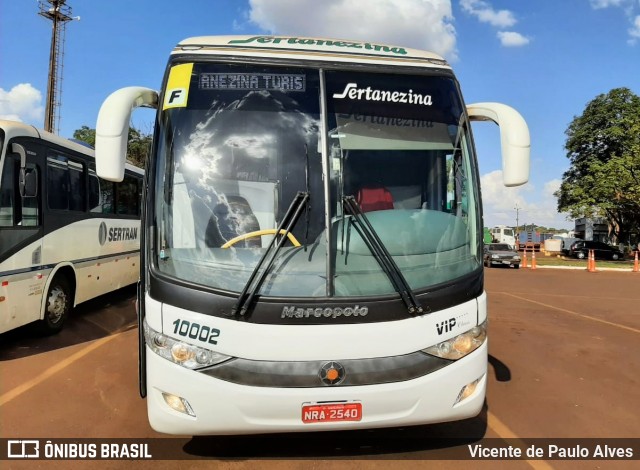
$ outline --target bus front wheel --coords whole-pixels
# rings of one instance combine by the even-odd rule
[[[67,317],[71,309],[72,301],[71,290],[68,282],[66,278],[62,276],[56,276],[50,284],[46,299],[45,307],[44,318],[38,322],[38,328],[42,334],[49,335],[59,332],[62,328]]]

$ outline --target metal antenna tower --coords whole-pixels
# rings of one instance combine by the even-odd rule
[[[45,116],[44,129],[49,132],[55,133],[60,123],[60,118],[58,111],[61,105],[62,93],[63,61],[64,53],[64,40],[66,28],[66,23],[75,19],[79,20],[79,17],[73,18],[71,15],[71,7],[66,4],[66,0],[39,0],[39,15],[52,21],[52,33],[47,90],[47,98]]]

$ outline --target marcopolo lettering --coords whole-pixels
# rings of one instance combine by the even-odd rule
[[[111,242],[116,241],[123,241],[136,240],[138,237],[138,228],[116,227],[109,228],[107,241]]]
[[[423,95],[418,93],[414,93],[410,88],[407,92],[392,91],[373,89],[371,87],[363,88],[358,88],[357,83],[348,83],[342,93],[334,93],[332,98],[339,99],[348,98],[354,100],[379,101],[408,104],[413,104],[427,106],[433,105],[431,95]]]
[[[368,307],[356,305],[352,307],[307,307],[307,308],[292,306],[285,306],[282,311],[281,318],[295,318],[299,319],[306,318],[332,318],[334,319],[340,317],[365,317],[368,313]]]

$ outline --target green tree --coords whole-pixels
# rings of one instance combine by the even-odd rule
[[[136,167],[144,168],[148,157],[152,138],[151,134],[145,134],[131,125],[129,129],[127,151],[127,160]],[[79,129],[73,132],[73,138],[85,142],[94,147],[95,147],[95,138],[96,130],[87,126],[83,126]]]
[[[627,88],[616,88],[605,94],[601,94],[588,103],[582,115],[574,118],[566,131],[567,139],[565,145],[571,166],[564,174],[560,188],[555,194],[558,199],[558,211],[568,213],[573,217],[603,217],[607,219],[617,240],[623,242],[636,241],[640,230],[640,98]]]
[[[90,128],[87,126],[82,126],[81,129],[76,130],[73,134],[73,138],[85,142],[95,148],[95,137],[96,133],[95,129]]]

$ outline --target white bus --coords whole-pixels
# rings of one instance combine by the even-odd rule
[[[500,124],[505,185],[525,184],[529,170],[529,133],[525,121],[513,108],[492,102],[465,106],[450,65],[433,53],[374,43],[295,37],[196,37],[180,42],[170,56],[161,92],[134,86],[113,92],[102,105],[97,122],[96,154],[98,175],[117,182],[123,176],[123,152],[131,110],[139,105],[158,108],[144,206],[141,282],[139,286],[140,390],[147,403],[150,425],[159,432],[192,435],[309,431],[403,426],[463,419],[477,415],[483,405],[487,380],[487,317],[482,260],[483,233],[478,168],[468,121],[489,120]]]
[[[72,308],[77,304],[135,282],[139,279],[140,212],[143,171],[127,164],[123,182],[115,184],[98,178],[95,171],[94,153],[91,148],[18,122],[0,121],[0,333],[34,322],[42,333],[51,334],[60,330]]]

